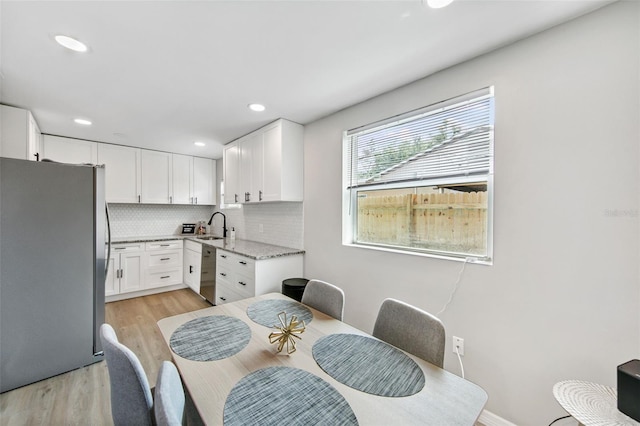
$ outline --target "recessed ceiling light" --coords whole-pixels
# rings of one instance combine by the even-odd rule
[[[78,124],[85,125],[87,126],[92,125],[92,122],[88,120],[84,119],[83,119],[78,118],[74,119],[74,122]]]
[[[248,108],[252,110],[252,111],[261,112],[265,110],[266,108],[264,105],[255,103],[253,103],[248,105]]]
[[[78,52],[85,52],[88,50],[87,46],[83,43],[73,38],[66,36],[62,35],[58,35],[54,38],[59,44],[71,50]]]
[[[206,144],[204,142],[196,141],[195,143],[194,141],[194,145],[201,147],[204,147]]]
[[[432,8],[442,8],[447,6],[453,2],[453,0],[427,0],[427,4]]]

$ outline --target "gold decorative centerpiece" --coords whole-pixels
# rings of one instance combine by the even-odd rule
[[[273,327],[278,330],[270,333],[269,340],[271,344],[278,342],[277,352],[281,352],[285,345],[287,346],[287,354],[291,354],[296,351],[296,344],[295,339],[302,339],[297,335],[305,332],[305,324],[303,320],[298,321],[297,316],[292,315],[288,323],[287,320],[287,315],[285,311],[278,313],[278,318],[280,322],[280,326],[276,325]]]

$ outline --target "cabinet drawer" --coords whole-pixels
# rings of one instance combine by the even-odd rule
[[[164,250],[182,248],[183,246],[183,240],[171,240],[168,241],[147,242],[145,246],[147,251],[160,250]]]
[[[141,251],[145,248],[143,243],[128,243],[126,244],[112,244],[111,249],[112,253],[135,252]]]
[[[182,251],[167,251],[148,253],[148,267],[165,266],[178,266],[182,265]]]
[[[237,301],[246,298],[246,296],[241,295],[230,289],[223,283],[216,283],[216,305],[220,305]]]
[[[253,297],[255,294],[255,283],[254,279],[233,271],[223,266],[217,265],[216,282],[221,283],[226,287],[244,297]]]
[[[255,275],[255,260],[251,259],[250,258],[221,250],[217,250],[217,264],[225,267],[231,271],[244,275],[244,276],[252,279]]]
[[[160,271],[148,271],[146,278],[146,287],[150,288],[153,287],[159,287],[171,285],[178,284],[182,283],[183,274],[182,267],[172,269]]]
[[[190,250],[192,250],[198,253],[202,253],[202,245],[203,244],[188,240],[184,240],[184,248]]]

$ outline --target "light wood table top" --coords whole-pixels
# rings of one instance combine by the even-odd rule
[[[304,370],[317,376],[331,385],[346,399],[355,414],[360,425],[386,424],[455,425],[473,425],[479,416],[487,400],[486,391],[474,384],[412,355],[406,354],[415,361],[424,373],[426,386],[419,392],[408,397],[385,397],[369,394],[349,387],[337,381],[323,371],[314,360],[312,353],[313,344],[324,336],[337,333],[345,333],[369,336],[368,334],[311,308],[314,317],[297,343],[297,351],[290,355],[276,352],[276,345],[269,343],[268,335],[272,330],[256,323],[247,316],[246,310],[252,304],[260,300],[273,299],[293,300],[278,293],[269,294],[162,319],[157,323],[168,346],[174,331],[183,324],[196,318],[214,315],[226,315],[240,319],[250,327],[252,336],[249,344],[237,354],[221,360],[204,362],[187,360],[172,352],[173,359],[188,390],[203,420],[210,425],[219,425],[223,423],[223,415],[226,398],[236,383],[248,374],[263,368],[275,366],[285,366]]]

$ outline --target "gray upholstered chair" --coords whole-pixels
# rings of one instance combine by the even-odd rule
[[[443,323],[436,317],[429,313],[403,302],[393,299],[385,299],[380,308],[373,330],[373,336],[378,338],[439,367],[443,367],[445,343],[445,331]]]
[[[100,335],[109,373],[111,393],[111,408],[114,425],[153,425],[153,402],[152,393],[144,370],[137,356],[128,348],[119,342],[113,328],[108,324],[101,324]]]
[[[156,423],[159,426],[181,426],[183,422],[185,406],[185,396],[181,380],[178,372],[174,364],[168,361],[164,361],[161,366],[159,371],[155,389],[155,398],[154,407]]]
[[[301,301],[302,303],[310,306],[342,322],[344,309],[344,292],[339,288],[333,285],[316,279],[311,279],[306,286]]]

